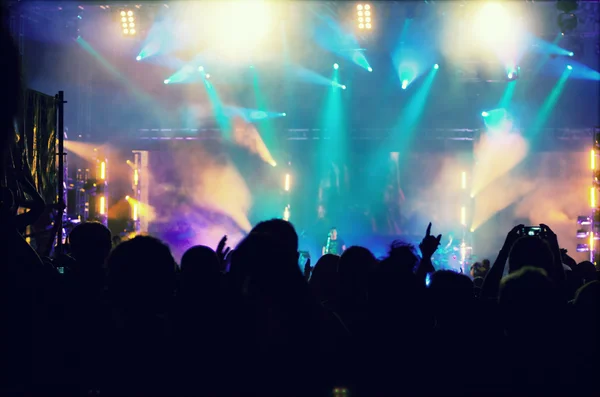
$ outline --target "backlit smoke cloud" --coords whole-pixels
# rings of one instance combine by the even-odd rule
[[[244,180],[227,156],[209,148],[199,145],[173,145],[167,150],[151,153],[152,188],[150,200],[157,213],[156,222],[161,225],[159,233],[171,246],[177,259],[190,246],[200,244],[210,246],[214,248],[223,235],[228,235],[230,244],[235,245],[252,227],[247,215],[252,202],[251,194]]]
[[[254,125],[247,123],[240,119],[237,119],[234,123],[234,128],[233,139],[236,144],[247,149],[252,153],[258,155],[262,160],[275,167],[276,163],[256,128]]]
[[[520,134],[503,131],[495,131],[488,133],[484,133],[474,148],[476,163],[474,168],[471,195],[474,197],[495,181],[498,178],[506,174],[518,164],[526,157],[528,150],[528,145],[526,141]]]

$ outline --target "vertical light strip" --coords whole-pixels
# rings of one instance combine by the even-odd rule
[[[132,217],[133,221],[137,221],[138,219],[138,204],[136,201],[133,206],[133,213]]]
[[[590,166],[591,170],[595,170],[596,168],[595,154],[595,150],[593,148],[590,152]]]
[[[101,162],[100,173],[100,179],[102,180],[106,179],[106,162],[104,161]]]
[[[106,204],[104,195],[99,198],[99,211],[100,215],[104,215],[105,213],[105,206]]]
[[[590,260],[591,262],[595,264],[594,252],[595,244],[595,240],[594,242],[595,237],[594,236],[594,231],[590,232],[589,242]]]
[[[133,177],[134,186],[137,186],[139,182],[139,173],[137,169],[135,169],[134,172],[134,179]]]
[[[461,177],[461,187],[464,191],[466,189],[467,185],[467,173],[464,171],[463,170]]]
[[[591,188],[590,186],[590,204],[591,208],[596,208],[596,189],[593,185]]]
[[[290,173],[285,175],[285,180],[284,187],[285,191],[290,191],[291,179]]]

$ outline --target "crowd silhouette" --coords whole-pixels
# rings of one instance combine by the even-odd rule
[[[260,223],[231,251],[225,237],[216,249],[203,246],[191,247],[177,265],[168,246],[152,236],[138,236],[125,242],[113,238],[106,226],[92,222],[79,224],[70,232],[66,254],[52,259],[40,258],[17,231],[12,192],[4,186],[0,206],[0,395],[237,395],[241,396],[414,395],[593,395],[597,393],[600,282],[592,262],[576,263],[559,245],[557,236],[544,224],[539,236],[524,236],[522,224],[510,231],[494,263],[484,262],[474,265],[470,276],[449,271],[435,271],[431,259],[440,243],[441,235],[432,235],[430,223],[419,247],[393,241],[385,258],[376,258],[366,247],[350,247],[340,256],[326,255],[304,269],[299,268],[298,235],[290,222],[272,219]],[[5,31],[0,44],[0,59],[8,76],[4,96],[19,98],[18,54]],[[3,176],[7,171],[6,150],[14,136],[12,125],[18,106],[2,106],[0,120]]]

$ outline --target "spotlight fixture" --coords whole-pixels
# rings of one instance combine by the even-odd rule
[[[567,65],[567,69],[570,70],[574,69],[573,68],[571,65]]]
[[[124,36],[135,36],[137,31],[136,20],[135,15],[133,10],[120,10],[120,20],[122,32]]]
[[[370,67],[368,67],[367,71],[368,69],[368,72],[373,72],[373,69]]]
[[[488,117],[489,115],[490,114],[486,111],[483,111],[481,114],[482,117]]]
[[[557,21],[560,31],[563,36],[575,30],[578,24],[578,19],[574,12],[578,7],[578,2],[575,0],[560,0],[556,2],[556,7],[561,13],[557,16]]]
[[[372,29],[373,23],[372,8],[370,4],[356,4],[356,11],[357,25],[360,30],[368,30]]]
[[[437,64],[435,64],[434,67],[434,69],[437,69],[435,70],[439,69],[439,65]]]
[[[339,65],[336,63],[334,63],[333,67],[335,70],[339,69]]]

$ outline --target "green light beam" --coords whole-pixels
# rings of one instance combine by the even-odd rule
[[[127,78],[120,73],[118,69],[109,62],[86,41],[80,36],[75,40],[82,48],[96,59],[102,67],[106,69],[112,76],[122,82],[126,87],[135,97],[139,102],[144,104],[147,106],[157,107],[156,103],[147,95],[141,90],[130,82]]]
[[[209,99],[218,125],[224,138],[228,140],[232,140],[232,129],[231,124],[229,119],[225,113],[223,105],[217,92],[213,85],[205,78],[204,83]]]
[[[266,146],[267,150],[272,151],[270,150],[276,146],[275,140],[276,138],[271,117],[267,117],[255,123],[258,132]],[[256,107],[259,111],[267,112],[268,108],[268,103],[260,88],[259,75],[257,68],[252,68],[253,76],[253,88]]]
[[[517,81],[515,80],[508,82],[505,89],[505,90],[498,106],[500,108],[507,108],[511,101],[513,97],[515,90]]]
[[[573,70],[565,69],[560,78],[542,105],[537,115],[532,127],[527,135],[529,136],[530,144],[533,145],[539,138],[540,134],[560,97],[563,91],[569,76]]]
[[[429,93],[438,69],[431,68],[425,80],[411,99],[401,114],[400,120],[395,129],[396,141],[400,152],[407,152],[410,150],[410,146],[414,138],[414,133],[421,119]]]

